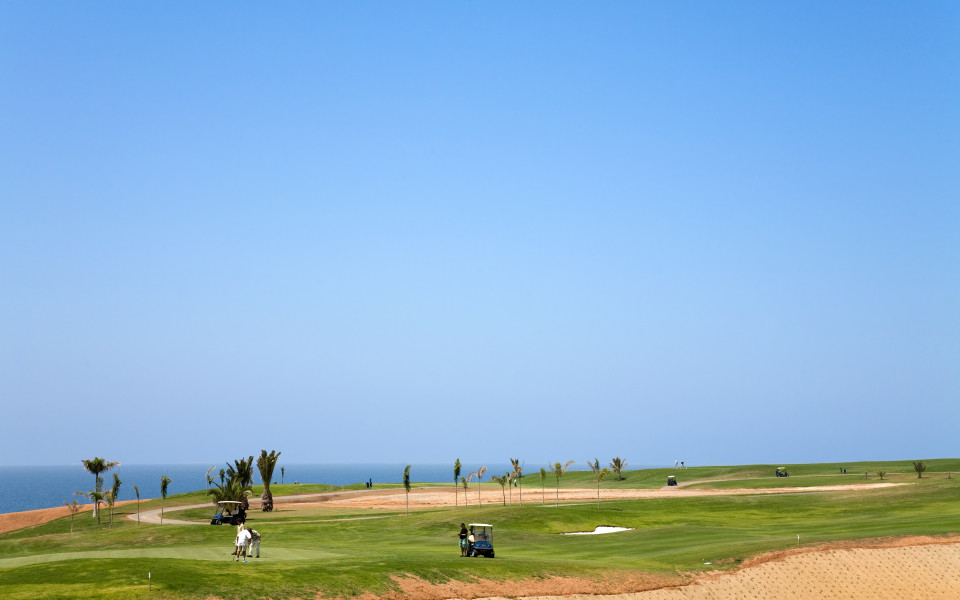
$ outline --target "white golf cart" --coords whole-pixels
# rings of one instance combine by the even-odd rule
[[[485,557],[494,558],[495,556],[492,541],[492,535],[493,525],[478,523],[471,523],[469,526],[470,536],[473,540],[468,546],[468,556],[475,557]]]
[[[241,503],[238,501],[218,501],[217,512],[212,518],[211,525],[221,525],[225,523],[232,525],[236,525],[240,523],[240,507]]]

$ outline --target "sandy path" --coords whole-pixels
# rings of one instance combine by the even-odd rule
[[[673,487],[649,490],[628,489],[622,490],[600,490],[601,501],[636,499],[745,495],[856,491],[864,491],[909,484],[883,483],[752,489],[688,489]],[[358,494],[354,492],[328,494],[321,498],[289,497],[302,499],[297,502],[306,506],[325,506],[351,508],[405,510],[407,498],[403,489],[370,490],[377,493]],[[455,492],[453,487],[416,487],[409,493],[410,508],[432,508],[464,505],[463,491]],[[484,505],[501,505],[505,502],[517,504],[520,500],[520,494],[515,490],[512,497],[507,493],[505,498],[499,486],[491,484],[480,489],[479,501]],[[548,507],[556,505],[558,496],[556,489],[537,490],[533,491],[528,490],[523,493],[523,503]],[[559,503],[581,502],[597,502],[597,489],[560,489],[559,494]],[[468,490],[467,507],[477,506],[478,492],[476,488]],[[285,503],[274,498],[279,508]]]

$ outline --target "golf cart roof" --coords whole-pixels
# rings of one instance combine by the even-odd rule
[[[218,504],[241,504],[241,502],[237,501],[219,501]]]
[[[480,523],[472,523],[468,525],[471,527],[493,527],[493,525]]]

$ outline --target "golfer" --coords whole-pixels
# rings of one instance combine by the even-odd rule
[[[247,554],[247,546],[251,538],[250,531],[245,527],[241,527],[236,538],[236,548],[237,548],[235,561],[239,561],[242,553],[243,557],[243,562],[248,562],[246,558]]]
[[[256,553],[256,558],[260,558],[260,549],[261,535],[255,530],[247,528],[250,535],[250,539],[248,549],[248,554],[252,557],[255,549]]]

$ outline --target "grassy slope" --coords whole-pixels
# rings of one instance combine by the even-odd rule
[[[547,505],[541,505],[538,475],[525,476],[524,505],[437,509],[378,519],[315,523],[267,522],[306,516],[323,519],[355,514],[357,510],[285,511],[271,516],[251,512],[251,524],[264,535],[263,560],[245,565],[232,563],[229,554],[234,533],[233,527],[137,525],[123,517],[136,507],[117,509],[112,529],[86,516],[76,518],[75,533],[69,534],[70,518],[0,536],[6,551],[0,561],[0,590],[7,599],[148,597],[146,573],[153,574],[153,597],[188,598],[262,598],[311,597],[321,588],[329,597],[390,590],[389,575],[410,573],[432,581],[478,577],[517,579],[551,574],[597,576],[609,570],[671,573],[702,568],[704,562],[733,564],[753,554],[796,545],[798,533],[803,543],[887,536],[960,532],[960,479],[948,479],[946,473],[960,470],[960,460],[929,461],[924,479],[918,481],[909,462],[849,464],[846,477],[839,473],[840,465],[789,465],[792,477],[783,480],[771,476],[777,465],[690,468],[676,473],[681,481],[719,479],[715,487],[781,487],[787,482],[821,485],[832,483],[863,483],[865,470],[877,482],[875,470],[887,470],[888,478],[911,485],[860,492],[840,492],[603,502],[600,509],[590,504],[549,506],[552,476],[547,479]],[[455,534],[460,521],[495,522],[497,560],[460,560]],[[627,471],[624,481],[604,480],[602,488],[661,488],[668,470]],[[634,531],[602,536],[559,536],[564,531],[592,530],[597,524],[633,527]],[[562,488],[593,485],[590,472],[568,472],[561,481]],[[206,501],[203,492],[167,498],[166,507]],[[330,487],[299,486],[302,491],[324,491]],[[275,486],[274,495],[286,494],[291,486]],[[208,511],[196,511],[191,517],[208,518]],[[159,508],[159,501],[149,501],[142,508]],[[173,511],[170,518],[182,518],[185,513]]]

